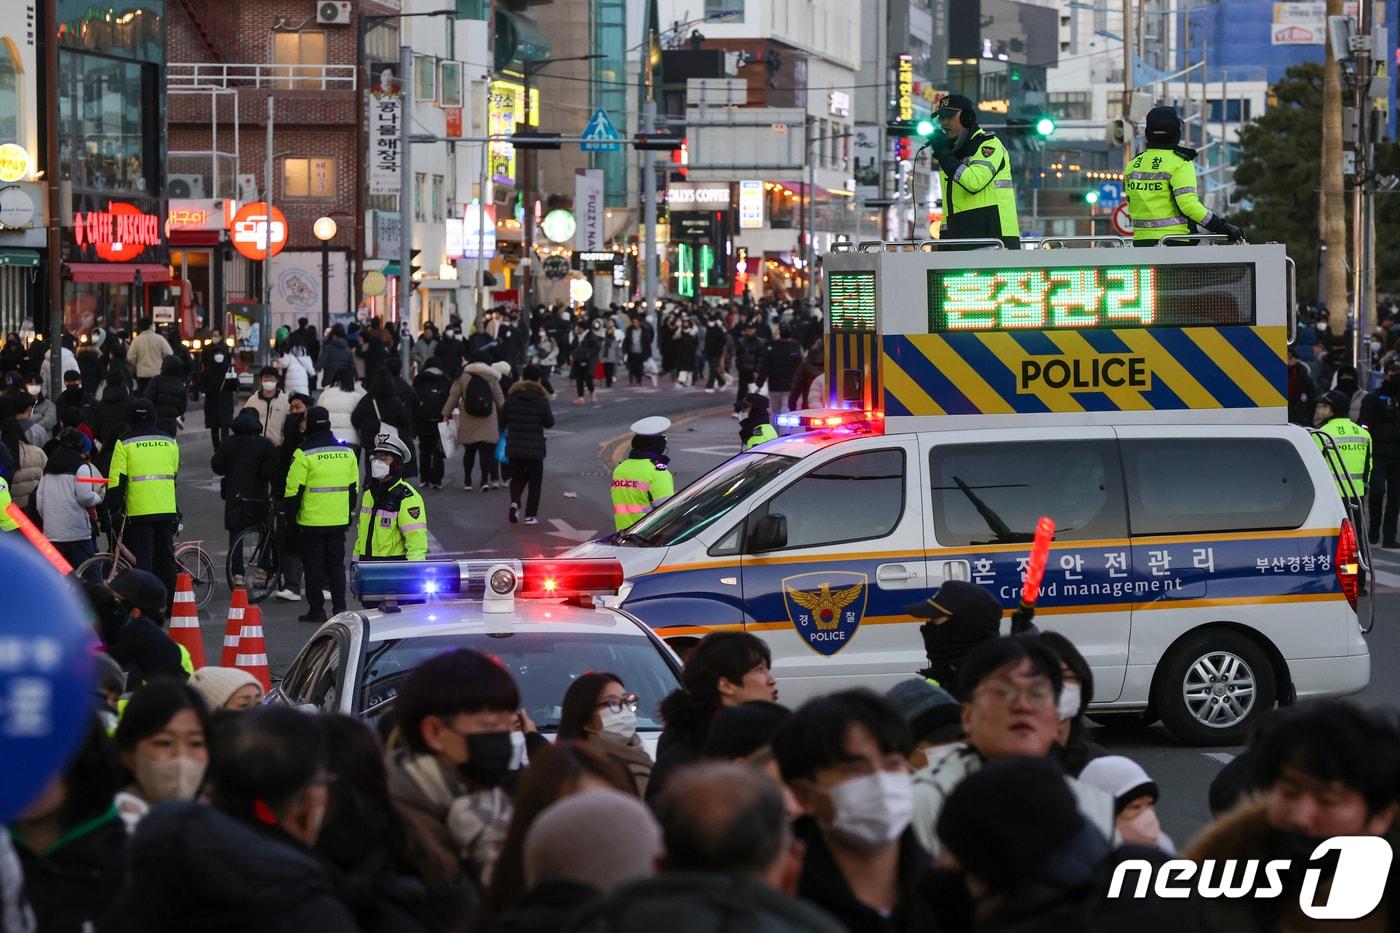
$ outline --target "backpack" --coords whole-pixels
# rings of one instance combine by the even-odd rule
[[[487,380],[479,375],[473,374],[468,381],[463,398],[463,407],[467,414],[476,417],[488,417],[494,412],[494,398]]]
[[[423,382],[417,391],[419,406],[419,418],[426,422],[431,422],[437,419],[446,403],[449,392],[448,384],[443,380],[437,379]]]

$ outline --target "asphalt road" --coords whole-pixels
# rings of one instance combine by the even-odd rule
[[[449,464],[445,489],[425,491],[434,557],[550,556],[611,528],[608,477],[612,466],[626,451],[629,424],[642,417],[660,414],[674,419],[669,446],[678,488],[737,451],[737,423],[729,416],[730,395],[669,387],[600,389],[598,405],[572,406],[572,386],[556,378],[555,427],[550,433],[539,526],[509,525],[507,491],[463,492],[461,460]],[[1111,751],[1135,758],[1157,782],[1164,796],[1157,806],[1165,830],[1182,846],[1209,820],[1206,789],[1220,768],[1241,750],[1237,748],[1192,749],[1179,746],[1159,725],[1148,729],[1096,729],[1094,739]],[[178,489],[189,538],[202,536],[221,570],[227,548],[217,479],[208,468],[211,444],[196,409],[180,439],[183,463]],[[1400,607],[1400,551],[1377,551],[1377,623],[1369,638],[1372,660],[1372,684],[1357,697],[1361,703],[1378,706],[1400,706],[1400,631],[1391,623]],[[273,679],[279,678],[314,629],[295,620],[306,605],[268,600],[262,604],[264,627]],[[200,614],[207,652],[217,657],[224,628],[228,593],[221,585],[209,609]]]

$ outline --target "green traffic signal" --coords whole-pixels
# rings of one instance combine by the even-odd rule
[[[1035,131],[1039,136],[1047,138],[1051,136],[1055,131],[1056,125],[1053,119],[1048,116],[1041,116],[1035,124]]]
[[[929,119],[925,118],[918,121],[915,130],[918,136],[926,138],[932,135],[935,129],[935,124]]]
[[[1087,191],[1083,197],[1084,201],[1091,206],[1097,204],[1099,197],[1099,193],[1096,191]]]

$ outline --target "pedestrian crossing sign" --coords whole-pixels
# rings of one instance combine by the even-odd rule
[[[616,141],[620,139],[620,135],[609,116],[602,107],[598,107],[593,114],[587,126],[581,135],[580,151],[595,152],[609,152],[618,150],[619,146]]]

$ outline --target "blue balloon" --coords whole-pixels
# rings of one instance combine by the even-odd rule
[[[71,579],[62,576],[16,532],[0,532],[0,762],[0,822],[8,822],[20,814],[64,767],[93,719],[95,664],[87,646],[95,640],[91,610]]]

